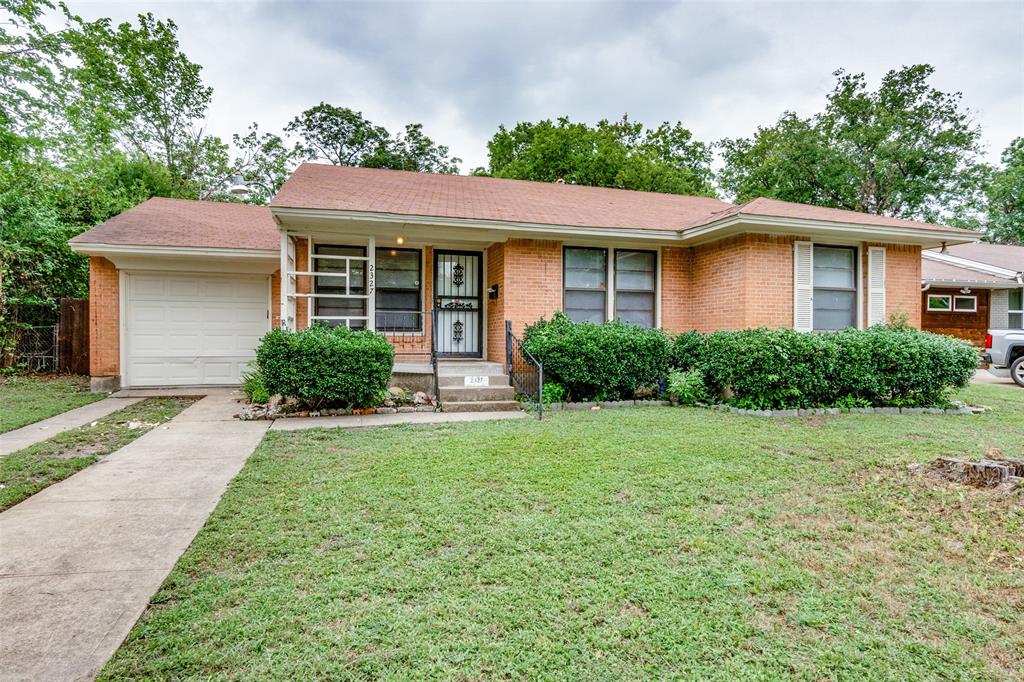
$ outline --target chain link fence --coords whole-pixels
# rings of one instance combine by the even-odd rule
[[[15,366],[33,372],[55,372],[58,368],[58,333],[59,325],[46,325],[22,328],[15,331],[14,358]]]

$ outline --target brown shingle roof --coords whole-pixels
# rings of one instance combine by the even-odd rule
[[[278,251],[280,242],[279,232],[268,207],[229,203],[162,198],[152,198],[73,238],[71,243],[91,243],[121,245],[250,249]]]
[[[922,258],[922,280],[938,282],[976,282],[980,284],[1005,284],[1012,281],[1008,278],[1004,278],[951,264]]]
[[[1024,246],[1003,245],[981,242],[949,246],[947,250],[949,255],[974,261],[981,263],[1011,270],[1015,272],[1024,272]]]
[[[969,236],[980,236],[973,231],[896,218],[841,209],[829,208],[765,198],[757,198],[739,206],[733,207],[707,221],[712,222],[732,215],[770,217],[788,219],[802,219],[826,222],[849,223],[868,226],[918,229],[935,231],[937,230],[959,232]]]
[[[717,199],[576,185],[469,176],[445,175],[378,169],[346,167],[307,163],[300,166],[286,182],[271,203],[271,207],[304,208],[384,213],[400,215],[503,221],[564,226],[664,230],[677,231],[732,205]]]

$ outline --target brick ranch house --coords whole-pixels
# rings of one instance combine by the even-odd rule
[[[789,327],[806,331],[869,326],[901,312],[915,325],[921,321],[921,250],[976,241],[976,233],[948,227],[764,199],[736,206],[716,199],[535,182],[304,164],[290,177],[268,207],[153,198],[70,240],[73,249],[90,257],[90,315],[91,373],[96,390],[130,387],[237,383],[262,334],[275,325],[301,329],[317,321],[383,331],[401,354],[429,354],[435,328],[440,356],[504,362],[506,319],[518,335],[526,325],[561,310],[576,320],[622,319],[672,332],[757,327]]]
[[[947,247],[945,252],[935,249],[922,251],[922,328],[928,331],[955,336],[969,341],[977,346],[983,346],[988,329],[1024,329],[1024,247],[992,244],[978,242]]]

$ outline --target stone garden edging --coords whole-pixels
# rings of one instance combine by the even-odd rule
[[[699,408],[748,416],[781,417],[823,416],[845,414],[931,414],[954,415],[971,415],[985,412],[986,408],[974,408],[964,405],[953,408],[922,408],[878,407],[856,408],[821,408],[758,410],[739,408],[724,404],[716,404],[712,405],[698,404]],[[623,401],[567,402],[544,404],[544,411],[610,409],[631,407],[672,406],[671,400],[625,400]]]

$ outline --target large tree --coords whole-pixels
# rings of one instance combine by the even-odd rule
[[[865,75],[836,71],[836,86],[828,96],[824,111],[807,119],[786,111],[774,125],[759,128],[751,138],[726,139],[720,142],[724,163],[718,183],[739,203],[761,196],[904,218],[962,222],[964,217],[979,209],[984,168],[980,161],[980,129],[961,105],[961,93],[945,93],[928,84],[934,70],[930,65],[915,65],[887,72],[877,90],[869,90]]]
[[[615,121],[601,120],[594,127],[562,116],[556,121],[520,122],[511,129],[501,126],[488,143],[489,167],[473,172],[500,177],[551,182],[559,180],[576,184],[668,193],[713,196],[710,147],[693,139],[690,131],[680,124],[664,123],[652,129],[624,117]]]
[[[77,88],[65,107],[75,135],[101,145],[107,141],[128,152],[165,166],[174,181],[176,194],[183,197],[211,198],[224,186],[232,172],[228,146],[218,138],[206,134],[203,124],[212,96],[212,89],[201,81],[201,68],[182,52],[177,37],[177,26],[173,21],[156,19],[152,14],[139,14],[136,26],[127,21],[114,27],[108,18],[81,24],[81,29],[72,35],[71,46],[80,63],[71,73]]]
[[[1002,166],[993,172],[987,187],[988,205],[986,227],[989,239],[998,242],[1016,244],[1024,246],[1024,137],[1018,137],[1010,143],[1001,156]]]
[[[459,159],[450,156],[448,147],[436,144],[422,132],[422,124],[408,124],[403,134],[392,135],[386,128],[373,124],[359,112],[321,102],[303,112],[289,123],[285,130],[299,139],[295,149],[301,157],[310,160],[323,160],[335,165],[371,167],[453,174],[458,172]]]

